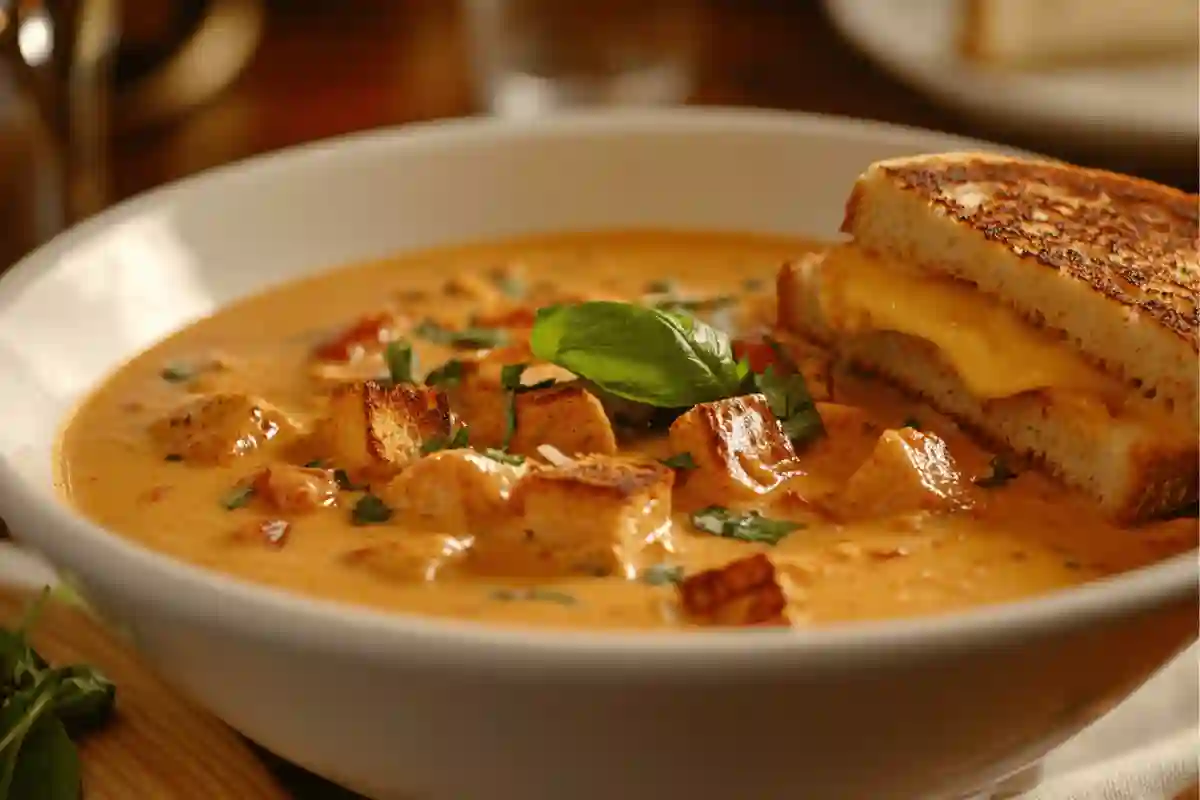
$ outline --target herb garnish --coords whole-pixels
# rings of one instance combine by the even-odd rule
[[[577,599],[568,593],[537,587],[527,588],[503,588],[494,590],[490,595],[494,599],[508,601],[538,601],[555,603],[561,605],[573,605],[577,603]]]
[[[769,365],[764,372],[756,377],[757,386],[764,395],[772,412],[780,422],[786,434],[795,446],[803,445],[825,433],[822,420],[802,375],[798,372],[782,375]]]
[[[524,385],[521,381],[522,376],[529,365],[524,363],[506,365],[502,367],[500,379],[502,388],[505,392],[505,428],[502,446],[502,450],[507,450],[516,431],[517,425],[517,414],[516,401],[517,395],[527,392],[551,387],[557,382],[553,379],[549,379],[530,385]]]
[[[660,460],[663,465],[677,469],[696,469],[697,466],[693,457],[690,452],[685,451]]]
[[[389,521],[393,514],[392,509],[381,499],[376,495],[368,493],[362,496],[353,507],[351,517],[353,524],[358,525],[380,524]]]
[[[360,491],[369,488],[364,485],[355,484],[349,476],[346,470],[339,468],[333,471],[333,477],[340,490],[347,491]]]
[[[221,502],[224,507],[228,510],[233,510],[241,508],[247,505],[255,492],[254,486],[249,483],[236,485],[232,490],[225,495]]]
[[[44,800],[78,800],[81,793],[81,779],[78,755],[71,737],[99,726],[107,720],[115,704],[115,686],[91,666],[80,664],[53,668],[28,644],[28,633],[49,592],[48,587],[29,609],[20,625],[13,631],[0,629],[0,689],[3,699],[0,709],[0,800],[35,797]]]
[[[678,565],[656,564],[642,570],[638,576],[640,581],[649,585],[657,586],[675,584],[680,582],[684,576],[684,568]]]
[[[456,359],[450,359],[440,367],[430,372],[425,378],[424,383],[428,386],[446,389],[456,387],[461,381],[463,373],[463,363]]]
[[[168,462],[181,462],[185,459],[181,454],[175,453],[170,453],[164,456],[164,460]]]
[[[384,357],[392,383],[397,384],[414,382],[415,357],[411,344],[403,340],[388,342],[384,351]]]
[[[306,468],[314,469],[318,469],[325,468],[327,462],[323,459],[316,459],[311,461],[307,462],[303,465]]]
[[[526,287],[524,281],[516,275],[508,273],[502,269],[497,269],[490,273],[490,277],[494,285],[505,295],[511,299],[520,299],[526,295]]]
[[[729,336],[693,317],[628,303],[595,301],[571,305],[553,306],[539,310],[531,335],[531,346],[535,357],[564,367],[614,395],[656,407],[681,408],[745,393],[749,366],[734,359]]]
[[[450,449],[461,449],[469,446],[469,430],[468,425],[455,429],[451,435],[444,437],[435,437],[423,443],[421,447],[421,453],[427,454]]]
[[[160,372],[160,377],[165,381],[172,383],[182,383],[190,380],[196,375],[196,371],[190,366],[181,362],[169,362]]]
[[[675,288],[675,283],[667,279],[657,279],[648,282],[645,286],[645,291],[650,294],[670,294],[674,292]]]
[[[910,416],[905,418],[902,424],[902,427],[918,431],[922,431],[922,426],[919,420],[914,416]]]
[[[523,455],[510,454],[503,451],[492,448],[487,448],[482,451],[482,455],[500,463],[512,466],[519,466],[524,464],[526,459]]]
[[[990,460],[990,467],[991,471],[989,475],[979,477],[974,479],[974,484],[982,488],[997,488],[1014,479],[1017,475],[1002,456],[997,455]]]
[[[461,349],[490,348],[506,344],[509,336],[505,330],[497,328],[471,327],[456,331],[447,329],[430,320],[424,320],[414,331],[415,335],[434,343]]]
[[[791,533],[804,527],[801,523],[785,520],[767,518],[754,511],[742,513],[718,506],[711,506],[695,512],[690,516],[693,526],[699,530],[720,536],[750,542],[760,542],[774,545]]]

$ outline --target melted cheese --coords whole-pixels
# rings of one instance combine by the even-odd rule
[[[846,246],[834,249],[826,258],[821,273],[820,301],[827,324],[841,332],[892,331],[932,342],[975,398],[995,399],[1051,388],[1105,397],[1121,393],[1116,381],[1084,360],[1077,352],[1027,323],[1016,312],[960,282],[920,274]]]

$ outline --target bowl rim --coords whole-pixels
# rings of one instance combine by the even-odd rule
[[[84,581],[155,604],[161,615],[226,629],[251,639],[270,640],[297,649],[339,650],[388,661],[419,659],[458,664],[503,660],[511,667],[540,671],[549,667],[602,668],[610,678],[667,669],[678,676],[731,668],[750,669],[780,662],[835,665],[865,657],[918,658],[929,652],[990,646],[1144,613],[1196,597],[1200,571],[1195,551],[1115,576],[1041,596],[933,616],[856,622],[789,630],[688,631],[592,630],[499,626],[475,621],[382,610],[256,583],[154,551],[87,520],[64,501],[47,502],[6,464],[0,461],[0,505],[19,539],[44,550],[51,560],[82,576]],[[696,132],[824,134],[828,136],[889,139],[927,148],[932,137],[950,147],[1020,152],[1013,148],[923,129],[859,119],[784,111],[713,107],[575,112],[533,121],[475,117],[431,121],[353,133],[254,156],[186,177],[121,202],[52,239],[22,259],[0,279],[0,317],[26,286],[82,241],[177,195],[235,187],[240,180],[270,181],[276,174],[325,158],[371,158],[383,151],[515,138]]]

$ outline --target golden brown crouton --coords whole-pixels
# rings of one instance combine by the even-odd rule
[[[430,454],[413,463],[382,490],[382,498],[399,513],[411,527],[453,533],[468,533],[501,523],[512,487],[527,472],[528,466],[503,463],[473,450],[455,449]]]
[[[281,412],[260,399],[242,393],[224,393],[204,397],[194,400],[151,425],[150,434],[167,456],[201,464],[212,465],[226,463],[260,447],[269,441],[295,432],[295,425]]]
[[[593,455],[562,466],[533,469],[517,483],[510,498],[510,522],[492,531],[478,531],[473,556],[483,571],[515,570],[558,575],[577,573],[637,575],[645,547],[652,545],[670,550],[671,493],[674,480],[674,471],[656,462]]]
[[[759,553],[732,562],[722,567],[701,572],[687,577],[677,584],[682,611],[686,619],[694,624],[720,626],[790,625],[786,613],[787,597],[777,578],[774,565],[765,554]]]
[[[515,397],[516,428],[508,448],[509,452],[530,456],[536,454],[538,445],[549,444],[567,455],[614,454],[617,448],[614,432],[600,401],[578,382],[570,381],[543,388],[520,392]],[[476,446],[502,447],[508,419],[509,393],[501,386],[498,370],[494,378],[483,373],[468,374],[451,394],[451,404],[458,417],[470,430],[471,443]],[[539,365],[530,367],[524,379],[525,385],[542,380],[542,376],[558,378],[562,371],[555,367],[543,371]]]
[[[300,467],[288,464],[277,464],[263,470],[253,481],[254,497],[261,500],[275,510],[285,513],[306,513],[335,504],[339,487],[331,472],[323,469]]]
[[[835,507],[844,518],[857,519],[894,515],[925,510],[948,510],[967,507],[972,503],[971,488],[958,469],[944,442],[934,434],[905,428],[883,432],[867,460],[858,468],[835,498]]]
[[[430,439],[450,436],[452,421],[446,398],[440,391],[427,387],[402,384],[389,385],[368,381],[337,388],[331,396],[327,417],[318,426],[317,437],[323,456],[347,471],[383,474],[397,471],[421,456],[421,446]]]
[[[691,502],[705,505],[734,503],[752,499],[775,488],[787,477],[796,472],[795,452],[781,425],[771,412],[763,394],[754,394],[697,405],[676,420],[670,428],[670,444],[675,453],[689,452],[696,467],[682,472],[682,488]]]

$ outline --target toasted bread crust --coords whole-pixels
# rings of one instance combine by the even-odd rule
[[[1172,332],[1196,351],[1200,350],[1200,257],[1197,250],[1200,233],[1200,197],[1154,183],[1110,172],[1045,161],[1031,161],[979,153],[956,153],[885,161],[875,164],[864,177],[882,174],[899,190],[915,193],[936,209],[1021,258],[1085,283],[1095,291],[1138,313],[1139,318]],[[848,201],[842,231],[853,233],[865,186],[860,179]]]

